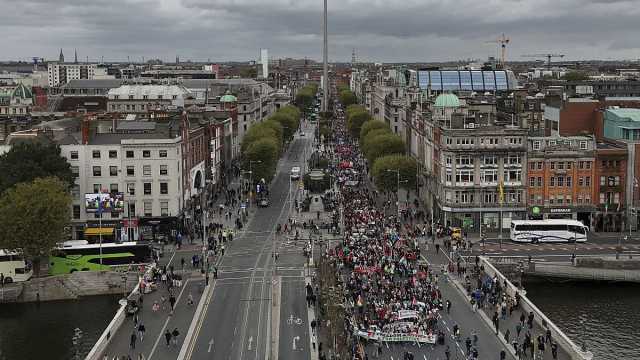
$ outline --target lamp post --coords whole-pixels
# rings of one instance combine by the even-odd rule
[[[385,171],[389,172],[396,173],[397,181],[397,217],[399,222],[400,220],[400,196],[399,198],[400,190],[400,182],[405,183],[409,181],[405,180],[401,181],[400,178],[400,173],[399,169],[388,169]]]
[[[252,166],[254,163],[259,164],[263,162],[260,160],[250,160],[249,162],[249,166],[250,184],[250,201],[249,201],[251,204],[251,200],[253,192],[253,184],[254,186],[252,179],[253,174],[252,170]]]

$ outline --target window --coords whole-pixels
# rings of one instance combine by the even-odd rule
[[[144,194],[146,195],[150,195],[152,191],[151,192],[152,186],[152,184],[150,183],[144,183]]]
[[[607,167],[607,162],[608,161],[604,160],[602,162],[602,167]]]
[[[566,163],[566,168],[567,170],[571,170],[572,168],[572,161],[571,163],[570,161]]]
[[[167,216],[169,215],[168,202],[169,201],[161,201],[160,204],[161,212],[161,216]]]
[[[456,158],[456,165],[460,165],[464,166],[473,165],[473,159],[468,155],[461,155]]]
[[[136,209],[135,202],[130,202],[128,203],[129,207],[128,211],[129,209],[128,215],[131,216],[136,216]]]
[[[564,177],[560,176],[558,176],[557,179],[557,186],[559,187],[563,187],[564,185]]]
[[[497,202],[497,193],[487,192],[485,193],[484,194],[484,202],[487,203],[492,204]]]
[[[133,166],[127,166],[126,171],[127,169],[127,176],[135,176],[135,167]]]
[[[550,177],[550,185],[551,187],[555,186],[555,177]]]
[[[534,141],[533,144],[533,150],[540,150],[541,145],[540,141]]]
[[[81,210],[80,205],[73,205],[73,219],[80,219],[80,215]]]
[[[572,177],[568,176],[567,178],[566,176],[566,185],[567,187],[571,187],[572,185]]]
[[[560,163],[559,161],[557,165],[558,170],[564,170],[564,162],[560,161]]]
[[[70,154],[70,159],[73,160],[77,160],[79,158],[78,153],[78,151],[71,151]]]
[[[535,170],[536,166],[536,163],[534,162],[530,162],[530,170]]]
[[[585,168],[587,169],[591,169],[591,161],[586,161],[585,164]]]
[[[108,152],[109,158],[117,158],[117,150],[109,150],[109,154]]]
[[[582,204],[583,203],[583,199],[582,194],[578,194],[577,198],[577,202],[578,204]]]
[[[452,158],[450,156],[446,156],[448,157],[445,157],[445,162],[448,168],[449,167],[452,165]]]
[[[92,156],[94,159],[98,159],[102,156],[101,155],[99,150],[93,150],[92,152]]]
[[[109,173],[111,177],[114,177],[118,175],[118,170],[117,166],[110,166],[109,169]]]
[[[578,165],[579,169],[584,169],[585,167],[585,162],[583,161],[579,161]]]
[[[497,165],[497,157],[493,155],[487,155],[489,156],[484,156],[484,165],[488,165],[495,166]]]
[[[119,187],[117,183],[112,183],[114,184],[110,184],[110,192],[113,193],[118,193],[119,191]]]
[[[166,158],[167,156],[167,150],[159,150],[159,157],[162,158]]]
[[[578,186],[582,187],[583,185],[584,187],[584,179],[583,177],[579,177],[578,182]]]
[[[498,171],[496,170],[484,170],[482,174],[482,181],[488,183],[497,183],[498,181]]]
[[[555,162],[550,162],[550,169],[553,169],[551,170],[555,169]]]
[[[126,153],[126,158],[134,158],[134,151],[130,150],[127,150]]]
[[[615,178],[613,176],[609,176],[607,179],[607,185],[610,186],[614,186],[615,184]]]
[[[93,184],[93,193],[99,193],[101,189],[101,184]]]
[[[72,198],[80,198],[80,187],[78,184],[74,184],[71,189],[71,194]]]
[[[517,165],[521,164],[521,159],[520,155],[509,155],[508,158],[508,163],[511,165]]]
[[[461,182],[466,183],[470,182],[473,183],[474,181],[474,170],[460,170],[456,171],[456,182],[459,183]]]
[[[538,170],[542,170],[543,166],[543,162],[538,162],[537,164],[537,168]]]
[[[523,171],[519,170],[505,170],[503,174],[504,176],[503,178],[505,182],[518,182],[522,181],[521,176]]]
[[[599,194],[600,202],[601,204],[605,204],[606,203],[605,200],[605,193],[601,193]]]
[[[587,150],[587,141],[580,141],[580,149],[583,150]]]
[[[71,166],[70,169],[73,175],[78,176],[79,174],[79,167],[77,166]]]
[[[127,191],[131,196],[135,195],[135,183],[128,183],[127,186]]]
[[[143,150],[143,158],[150,158],[150,150]]]
[[[530,182],[529,186],[531,187],[535,187],[536,185],[536,180],[535,182],[536,178],[534,177],[530,177]]]
[[[159,174],[162,175],[168,175],[168,166],[166,165],[160,165],[160,170]]]
[[[591,186],[591,184],[590,177],[585,177],[585,186]]]
[[[530,193],[530,198],[529,200],[530,204],[534,204],[535,202],[535,197],[536,195],[532,193]]]
[[[554,195],[550,195],[549,198],[549,204],[552,205],[553,205],[555,201],[555,197]]]
[[[93,166],[93,176],[101,176],[101,167],[99,166]]]
[[[168,183],[164,182],[163,182],[161,183],[160,184],[160,193],[163,194],[168,194]]]
[[[620,178],[619,176],[615,176],[614,179],[614,186],[619,186],[620,184]]]
[[[152,216],[152,202],[144,202],[144,215],[147,216]]]
[[[143,176],[150,176],[152,175],[151,171],[151,165],[143,165]]]
[[[537,186],[539,187],[543,187],[543,178],[541,177],[537,177]]]
[[[451,170],[447,170],[446,175],[446,182],[452,182],[452,172]]]

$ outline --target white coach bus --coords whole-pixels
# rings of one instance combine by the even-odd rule
[[[546,220],[513,220],[511,224],[510,235],[511,240],[515,242],[530,243],[561,242],[587,242],[587,237],[588,227],[581,222],[576,220],[554,219]]]

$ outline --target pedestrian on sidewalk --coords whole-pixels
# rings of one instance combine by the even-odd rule
[[[169,347],[171,343],[171,340],[172,336],[168,329],[167,329],[164,334],[166,342],[167,347]]]
[[[315,336],[316,332],[316,328],[317,324],[315,319],[313,319],[310,324],[312,332],[313,333],[311,334]]]
[[[176,301],[176,299],[174,295],[172,294],[169,299],[170,305],[170,314],[173,314],[174,309]]]
[[[191,306],[195,303],[194,302],[193,296],[190,292],[188,295],[187,303],[190,307]]]
[[[138,337],[139,337],[141,342],[143,341],[146,329],[143,323],[141,321],[137,329],[138,333]]]
[[[135,331],[131,333],[130,340],[130,349],[135,350],[135,349],[137,338]]]

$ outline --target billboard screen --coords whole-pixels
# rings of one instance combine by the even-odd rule
[[[90,193],[85,195],[85,203],[86,211],[94,213],[100,210],[104,212],[124,212],[124,198],[123,193]]]

